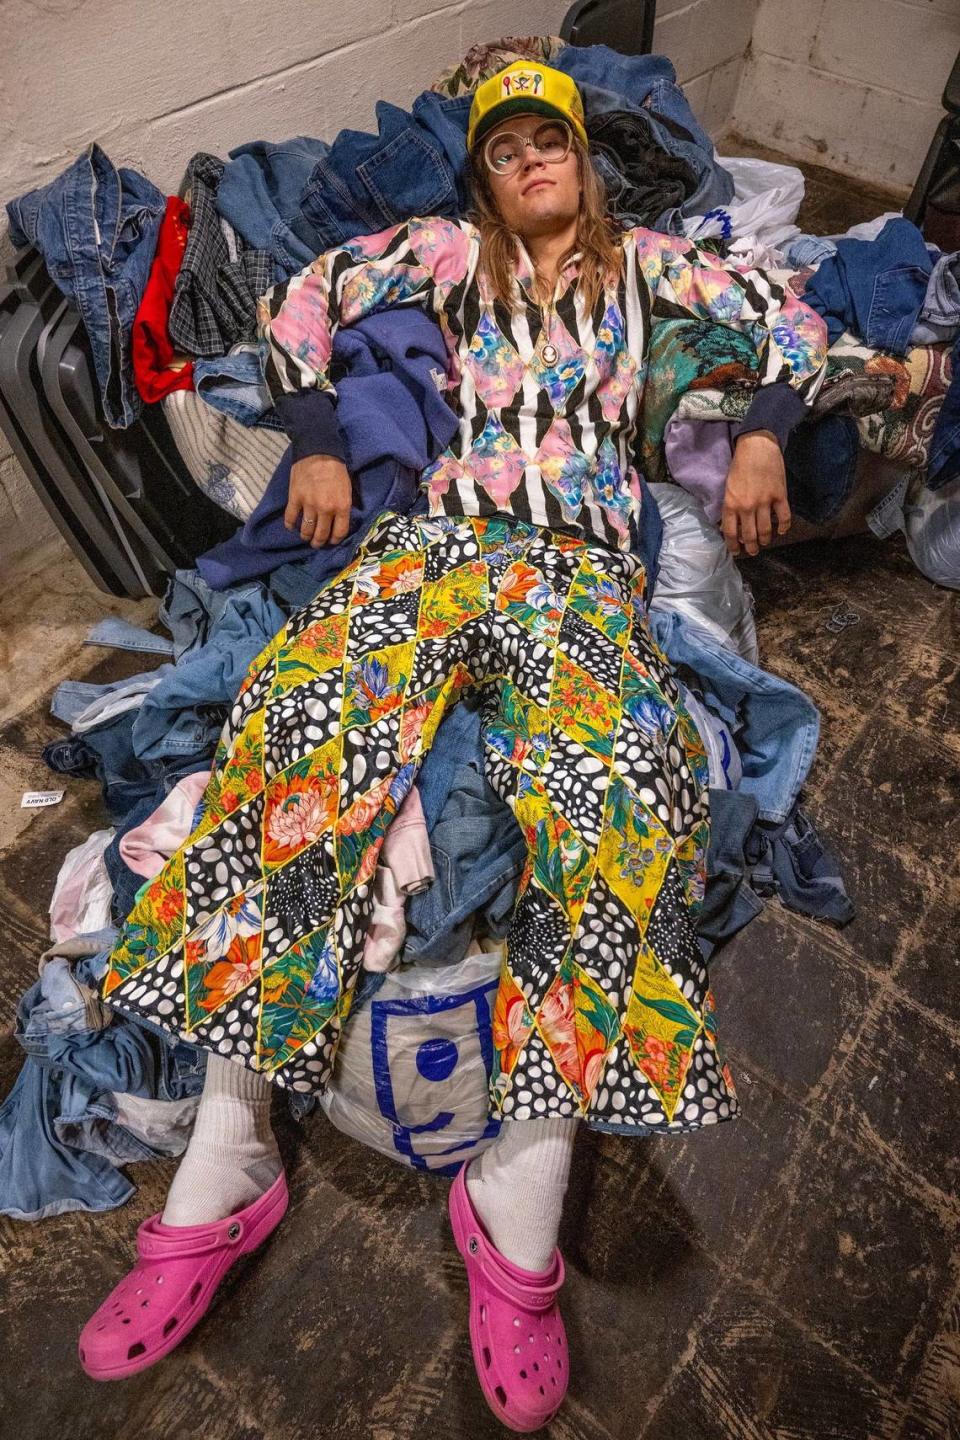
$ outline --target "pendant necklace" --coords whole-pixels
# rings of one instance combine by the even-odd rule
[[[551,298],[548,307],[540,306],[542,328],[537,348],[537,352],[543,364],[548,367],[554,366],[559,358],[558,348],[551,342],[550,335],[553,315],[555,311],[555,293]]]

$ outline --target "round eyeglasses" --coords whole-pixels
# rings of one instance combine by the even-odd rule
[[[504,179],[516,173],[523,163],[527,146],[532,146],[539,157],[547,163],[558,163],[568,156],[572,143],[572,131],[566,123],[560,120],[551,120],[539,125],[530,138],[514,132],[501,132],[491,138],[484,147],[484,159],[491,172]]]

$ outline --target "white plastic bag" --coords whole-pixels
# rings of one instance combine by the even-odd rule
[[[94,832],[81,844],[68,852],[59,871],[50,903],[50,936],[53,941],[60,941],[102,929],[110,923],[113,887],[103,859],[104,852],[115,834],[113,829]]]
[[[754,665],[759,659],[752,598],[717,526],[709,521],[700,502],[677,485],[654,483],[649,486],[657,504],[664,527],[657,578],[650,609],[683,614]]]
[[[715,207],[704,216],[689,216],[684,223],[685,234],[697,241],[716,236],[731,240],[750,235],[756,244],[779,249],[801,233],[795,222],[804,194],[804,179],[800,169],[748,157],[717,157],[719,165],[733,177],[735,190],[734,197],[727,205]]]
[[[920,572],[931,581],[948,588],[960,590],[960,478],[932,492],[917,478],[908,475],[901,478],[894,488],[867,518],[870,528],[883,539],[899,530],[903,530],[911,557]]]
[[[458,964],[443,966],[420,964],[391,972],[371,999],[347,1019],[339,1044],[333,1078],[319,1102],[335,1127],[383,1154],[415,1168],[449,1173],[493,1142],[500,1124],[489,1116],[488,1082],[492,1065],[492,1019],[503,953],[502,944],[484,953],[470,953]]]
[[[960,590],[960,480],[954,481],[935,491],[923,488],[915,504],[907,506],[905,510],[906,539],[911,556],[921,573],[935,583],[950,588]]]

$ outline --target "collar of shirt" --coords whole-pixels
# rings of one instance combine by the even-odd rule
[[[520,237],[516,236],[517,254],[516,279],[532,303],[537,304],[534,285],[535,269],[531,258]],[[561,295],[577,276],[583,252],[577,251],[567,260],[558,276],[557,287]],[[554,298],[559,300],[560,296],[555,289]]]

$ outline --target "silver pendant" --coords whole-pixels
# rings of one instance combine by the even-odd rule
[[[548,342],[542,345],[540,352],[544,364],[548,366],[553,366],[556,362],[558,358],[558,350],[554,345]]]

